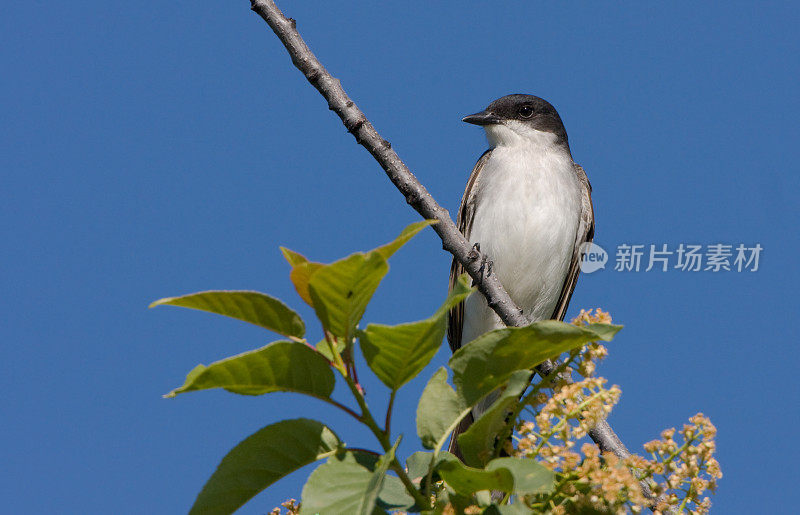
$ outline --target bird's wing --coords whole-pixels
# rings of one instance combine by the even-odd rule
[[[582,244],[593,240],[595,227],[592,201],[591,196],[592,188],[584,170],[580,165],[574,164],[575,171],[582,185],[581,211],[571,263],[557,303],[553,314],[551,318],[557,320],[563,320],[572,295],[574,291],[580,271],[580,248]]]
[[[457,227],[468,241],[469,240],[474,218],[476,185],[479,180],[479,176],[493,150],[489,149],[479,159],[471,172],[457,215]],[[449,311],[447,336],[451,350],[454,352],[462,346],[462,333],[464,317],[464,305],[461,303]],[[452,261],[449,282],[449,290],[453,289],[459,276],[465,272],[464,267],[454,258]]]
[[[591,197],[591,186],[584,170],[580,165],[575,164],[574,168],[582,186],[581,211],[571,263],[552,318],[563,320],[580,271],[580,247],[583,242],[592,241],[594,234],[594,218]],[[471,174],[458,212],[457,225],[464,236],[469,240],[474,217],[476,185],[479,180],[479,175],[490,155],[491,149],[483,154],[476,164]],[[462,303],[450,310],[448,324],[448,340],[453,353],[461,347],[464,315],[464,307]],[[474,421],[474,414],[470,413],[459,422],[452,435],[449,445],[449,452],[463,459],[457,440],[459,435],[467,430]],[[454,259],[451,266],[450,281],[450,290],[454,287],[456,280],[464,271],[463,267]]]

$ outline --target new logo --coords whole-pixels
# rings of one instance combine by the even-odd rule
[[[601,247],[592,242],[584,242],[580,247],[580,268],[583,273],[591,273],[603,268],[604,268],[608,260],[608,253]]]

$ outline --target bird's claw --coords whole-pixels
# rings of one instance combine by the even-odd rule
[[[486,277],[490,277],[492,273],[493,261],[488,259],[487,255],[482,255],[481,263],[479,271],[480,271],[481,275]]]
[[[469,252],[467,257],[472,261],[476,260],[481,255],[480,252],[480,244],[476,242],[473,246],[471,250]]]
[[[479,272],[481,276],[481,280],[485,277],[491,277],[493,266],[493,261],[489,260],[488,257],[480,252],[480,243],[476,242],[468,253],[468,257],[472,262],[480,258],[480,263]],[[473,280],[472,285],[473,287],[477,285],[479,281]]]

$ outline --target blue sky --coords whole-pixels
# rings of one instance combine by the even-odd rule
[[[9,513],[179,513],[186,510],[225,452],[248,434],[280,418],[306,416],[325,420],[352,445],[373,446],[368,435],[330,407],[288,393],[251,398],[215,391],[162,399],[192,367],[268,343],[273,336],[236,321],[173,308],[145,309],[153,299],[207,289],[259,289],[283,299],[311,319],[290,283],[278,246],[285,245],[323,262],[379,245],[417,218],[366,152],[360,148],[292,64],[267,25],[240,2],[80,2],[58,7],[39,1],[9,3],[0,22],[0,86],[1,260],[0,457],[5,472],[0,497]],[[716,423],[723,477],[715,503],[716,513],[777,512],[794,503],[798,443],[796,308],[799,145],[797,3],[727,3],[724,9],[688,3],[668,8],[641,5],[443,2],[419,4],[281,2],[310,45],[439,202],[455,213],[470,169],[486,146],[482,131],[459,120],[506,93],[526,92],[551,100],[564,119],[575,159],[585,167],[593,184],[598,244],[612,251],[618,244],[762,244],[760,270],[752,272],[614,272],[612,267],[581,277],[569,311],[601,306],[624,326],[599,372],[624,391],[610,422],[632,450],[701,410]],[[432,231],[427,231],[396,255],[364,321],[395,323],[428,317],[445,296],[449,261]],[[414,401],[434,369],[448,359],[446,350],[398,398],[395,427],[406,434],[401,454],[419,449],[414,429]],[[252,501],[241,513],[264,513],[286,497],[298,497],[308,469],[283,480]],[[379,383],[366,380],[370,404],[380,407],[386,399]]]

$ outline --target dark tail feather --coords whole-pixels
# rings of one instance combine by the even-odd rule
[[[457,439],[459,435],[466,431],[471,426],[474,421],[473,415],[471,412],[461,420],[451,435],[448,451],[463,461],[463,456],[458,445]]]
[[[472,412],[471,412],[461,420],[454,431],[453,431],[449,445],[448,451],[456,456],[460,460],[463,462],[463,456],[457,442],[458,436],[467,430],[474,422],[474,417]],[[498,501],[502,500],[505,494],[499,491],[492,491],[491,494],[493,501]],[[502,455],[507,456],[504,452]]]

